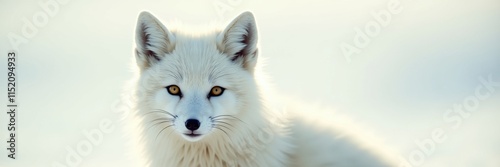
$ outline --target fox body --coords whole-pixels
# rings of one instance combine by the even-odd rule
[[[136,29],[136,44],[135,53],[139,74],[135,87],[136,100],[135,105],[143,152],[148,166],[166,166],[170,167],[197,166],[242,166],[276,167],[287,166],[380,167],[395,166],[377,146],[373,147],[363,142],[349,131],[349,127],[340,128],[333,124],[331,120],[323,120],[300,111],[289,110],[279,111],[269,105],[270,100],[266,90],[255,71],[258,57],[258,40],[257,27],[253,14],[247,11],[237,17],[223,30],[197,34],[169,29],[151,14],[143,11],[139,16]]]

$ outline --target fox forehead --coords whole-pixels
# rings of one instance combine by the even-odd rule
[[[164,59],[158,65],[156,71],[162,74],[157,76],[165,76],[161,78],[163,80],[191,86],[198,87],[205,85],[211,85],[222,84],[229,80],[233,79],[238,71],[242,70],[228,59],[229,58],[218,50],[216,44],[215,37],[210,36],[198,37],[194,37],[176,36],[175,49],[170,53],[166,54]]]

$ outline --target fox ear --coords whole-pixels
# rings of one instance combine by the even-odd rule
[[[141,70],[146,69],[150,67],[154,64],[158,62],[174,49],[174,37],[162,23],[151,14],[145,11],[140,13],[138,19],[136,29],[136,59],[137,63]]]
[[[253,72],[253,68],[254,68],[257,61],[258,50],[257,45],[258,38],[257,31],[256,23],[253,14],[250,12],[244,12],[237,17],[219,34],[217,38],[218,42],[218,49],[229,56],[229,59],[238,64],[248,71]]]

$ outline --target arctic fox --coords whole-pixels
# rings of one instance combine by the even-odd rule
[[[257,25],[252,13],[245,12],[236,17],[225,29],[206,33],[192,33],[169,29],[150,13],[144,12],[139,14],[136,30],[136,40],[135,56],[139,74],[135,87],[135,114],[140,132],[143,154],[146,159],[146,166],[160,167],[221,167],[225,166],[252,167],[282,167],[286,166],[299,167],[380,167],[397,166],[394,160],[384,148],[369,139],[360,136],[357,130],[351,129],[350,125],[340,123],[342,119],[326,119],[312,116],[315,109],[310,108],[300,111],[286,109],[280,110],[270,105],[270,96],[265,85],[260,82],[256,67],[258,56],[258,42]]]

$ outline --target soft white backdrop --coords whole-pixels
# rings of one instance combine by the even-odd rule
[[[123,84],[132,76],[130,69],[136,18],[140,11],[147,10],[159,17],[167,26],[173,21],[193,26],[216,25],[223,26],[242,11],[252,11],[258,22],[262,57],[267,59],[266,70],[280,93],[312,103],[334,109],[338,112],[349,115],[357,122],[371,128],[399,151],[406,160],[419,147],[414,143],[430,137],[433,129],[443,128],[448,138],[444,142],[436,145],[433,152],[425,156],[424,164],[414,166],[439,167],[447,166],[464,167],[500,167],[500,87],[496,87],[490,97],[479,102],[478,108],[455,129],[443,119],[443,114],[455,105],[462,105],[464,99],[474,96],[474,91],[481,83],[478,78],[492,76],[494,81],[500,82],[500,1],[494,0],[461,1],[447,0],[400,0],[401,12],[392,16],[389,24],[381,30],[361,52],[352,56],[348,63],[339,46],[343,42],[353,44],[356,26],[363,29],[365,25],[374,19],[371,13],[387,9],[388,0],[367,1],[357,0],[268,1],[258,0],[202,0],[130,1],[93,1],[70,0],[65,4],[59,4],[59,10],[53,16],[49,16],[47,24],[37,27],[38,32],[18,47],[19,100],[17,160],[6,159],[7,118],[5,113],[0,114],[0,136],[1,141],[0,166],[52,166],[56,162],[66,165],[67,148],[74,149],[85,139],[84,132],[98,128],[100,120],[112,120],[115,128],[111,133],[104,134],[101,143],[93,146],[89,155],[82,157],[80,166],[138,166],[136,159],[130,153],[118,120],[121,115],[113,112],[113,103],[118,101]],[[22,35],[23,17],[32,22],[32,17],[45,10],[39,4],[50,0],[1,0],[0,5],[0,55],[0,68],[6,69],[6,54],[15,47],[8,40],[8,33]],[[6,70],[1,70],[0,77],[6,80]],[[0,91],[0,95],[6,95],[6,90],[4,86]],[[224,7],[224,11],[214,6]]]

